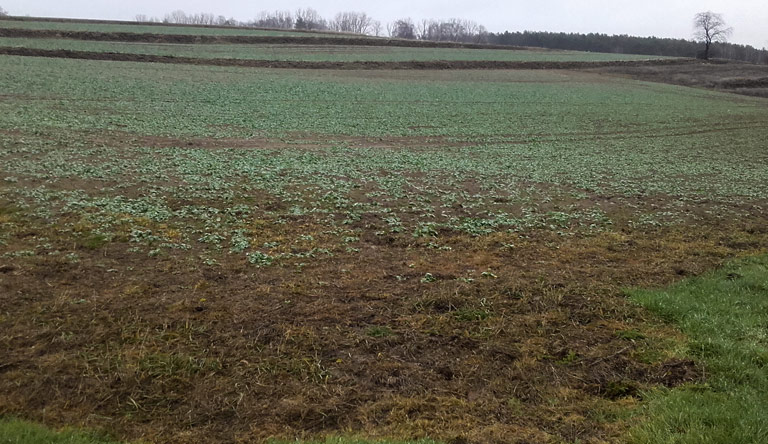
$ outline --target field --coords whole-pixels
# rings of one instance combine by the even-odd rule
[[[99,32],[116,32],[164,34],[199,35],[205,36],[222,35],[285,36],[304,36],[313,33],[272,30],[241,28],[205,27],[195,26],[183,26],[175,25],[169,26],[157,25],[123,24],[88,22],[66,22],[23,20],[6,20],[0,19],[0,28],[13,29],[72,31]]]
[[[351,61],[389,61],[393,62],[442,60],[548,62],[588,62],[655,59],[659,57],[617,54],[593,53],[573,51],[478,49],[446,48],[418,48],[375,46],[261,44],[255,45],[221,44],[160,44],[117,42],[99,42],[53,39],[0,38],[0,46],[53,50],[108,52],[202,58],[225,58],[255,60],[322,61],[346,62]]]
[[[368,442],[551,443],[662,442],[675,434],[706,443],[696,430],[713,425],[705,404],[717,398],[730,406],[757,402],[751,394],[763,390],[766,347],[762,314],[766,260],[752,259],[712,276],[705,274],[732,259],[765,253],[768,246],[768,102],[762,99],[577,70],[289,70],[0,56],[0,415],[108,432],[115,440],[181,443],[212,442]],[[343,48],[320,51],[318,57],[432,57],[465,56],[462,48]],[[71,45],[91,51],[168,50],[182,55],[188,46],[38,40],[29,45]],[[246,54],[248,46],[200,46],[192,57],[268,57],[271,47]],[[760,436],[761,412],[755,409],[739,427],[737,414],[727,418],[745,437]],[[281,56],[313,57],[314,48],[276,47]],[[702,284],[683,284],[666,293],[652,290],[704,274]],[[0,431],[28,427],[0,417]],[[696,404],[689,422],[678,406]],[[520,51],[471,50],[512,57]],[[716,295],[734,295],[737,311]]]

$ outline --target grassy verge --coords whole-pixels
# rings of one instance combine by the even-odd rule
[[[119,443],[89,432],[70,430],[54,431],[41,425],[16,419],[6,419],[0,418],[0,444],[119,444]],[[269,444],[439,444],[430,440],[406,441],[374,441],[355,438],[330,437],[322,441],[269,441]]]
[[[659,390],[651,393],[645,408],[646,421],[630,432],[630,441],[634,443],[768,443],[768,322],[768,255],[734,263],[717,272],[683,282],[669,289],[631,291],[634,300],[671,322],[675,322],[690,339],[685,351],[705,367],[706,383],[686,386],[670,390]]]
[[[43,426],[21,420],[0,418],[0,444],[117,444],[116,442],[92,433],[71,430],[53,431]]]

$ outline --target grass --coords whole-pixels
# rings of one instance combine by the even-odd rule
[[[302,61],[330,61],[334,62],[365,61],[465,61],[581,62],[614,61],[621,60],[643,60],[659,58],[654,56],[564,51],[509,50],[485,49],[383,47],[328,45],[242,44],[164,44],[80,41],[59,39],[0,38],[0,46],[31,48],[35,49],[125,53],[200,58],[223,58],[257,60]]]
[[[694,384],[670,390],[659,390],[649,393],[643,422],[629,434],[633,443],[703,444],[756,443],[768,443],[768,371],[768,335],[765,330],[768,323],[768,255],[733,263],[720,271],[689,280],[664,290],[636,290],[631,292],[632,299],[668,321],[677,324],[689,340],[686,353],[704,366],[706,379],[704,384]]]
[[[33,423],[16,419],[0,418],[0,444],[118,444],[117,442],[88,432],[65,429],[61,431],[55,431],[40,425]]]
[[[41,425],[27,421],[0,418],[0,444],[119,444],[119,442],[84,431],[64,429],[60,431],[55,431]],[[298,441],[269,440],[266,444],[439,444],[435,441],[424,439],[411,441],[375,440],[370,440],[359,438],[329,437],[324,440]]]

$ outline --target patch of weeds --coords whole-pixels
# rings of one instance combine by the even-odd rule
[[[383,326],[374,326],[367,329],[366,332],[367,335],[373,337],[389,337],[394,335],[394,333],[389,327]]]
[[[184,376],[188,377],[200,373],[214,373],[221,370],[221,364],[218,360],[173,354],[154,353],[145,356],[139,361],[138,366],[139,370],[152,377],[171,376]]]
[[[433,223],[419,223],[419,225],[414,229],[413,233],[413,237],[419,238],[422,237],[437,237],[438,235],[437,229],[437,225]]]
[[[578,356],[576,352],[571,350],[564,357],[560,359],[555,362],[557,365],[562,365],[564,366],[569,365],[574,363],[578,360]]]
[[[488,319],[492,315],[489,311],[485,309],[460,309],[453,312],[454,318],[458,320],[463,322],[480,321]]]
[[[37,254],[33,251],[29,250],[20,250],[18,251],[10,252],[3,254],[2,258],[3,257],[29,257],[34,256]]]
[[[437,278],[431,273],[425,273],[425,275],[421,278],[421,282],[424,283],[429,283],[436,282],[437,280]]]
[[[110,240],[106,235],[98,233],[91,233],[91,234],[81,239],[78,243],[80,247],[87,249],[94,250],[99,249],[108,244]]]
[[[639,340],[646,339],[646,335],[638,331],[633,329],[634,330],[623,330],[616,333],[616,336],[619,338],[631,341],[635,341]]]
[[[635,396],[638,392],[638,387],[634,383],[627,381],[610,381],[602,388],[603,396],[608,399],[615,400],[626,397]]]
[[[264,253],[256,251],[257,252],[253,252],[247,253],[248,261],[252,264],[258,267],[264,267],[272,265],[274,261],[274,257]]]

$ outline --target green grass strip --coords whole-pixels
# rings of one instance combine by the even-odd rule
[[[0,444],[119,444],[119,443],[89,432],[66,429],[59,431],[54,431],[41,425],[26,421],[9,418],[0,418]],[[439,444],[434,441],[425,439],[413,441],[369,440],[354,438],[330,437],[322,441],[287,441],[271,440],[268,444]]]
[[[29,422],[15,419],[8,419],[0,418],[0,444],[117,444],[116,442],[92,433],[67,429],[60,431],[53,431],[43,426]]]
[[[684,443],[697,444],[768,443],[768,255],[732,263],[719,271],[683,282],[668,289],[656,290],[634,290],[630,292],[631,298],[666,320],[677,324],[689,338],[685,353],[704,365],[706,382],[650,392],[643,414],[647,419],[630,432],[630,443]]]

